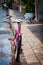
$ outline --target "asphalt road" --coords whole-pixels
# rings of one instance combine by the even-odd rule
[[[39,24],[41,25],[37,24],[32,24],[26,28],[30,29],[31,32],[43,43],[43,25]]]

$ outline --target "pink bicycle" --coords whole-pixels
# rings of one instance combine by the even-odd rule
[[[21,28],[21,22],[19,21],[17,22],[18,26],[18,29],[16,30],[15,31],[14,41],[15,49],[14,48],[15,52],[15,59],[18,63],[20,57],[18,56],[20,56],[20,52],[22,44],[21,45],[22,41],[22,37]]]

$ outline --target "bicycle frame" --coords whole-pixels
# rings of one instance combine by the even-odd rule
[[[15,30],[14,42],[15,46],[17,44],[18,38],[17,40],[18,36],[18,35],[22,37],[21,29],[21,25],[22,24],[18,23],[18,28],[19,29]]]

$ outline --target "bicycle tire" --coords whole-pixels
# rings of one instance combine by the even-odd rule
[[[18,40],[17,45],[15,48],[16,48],[15,51],[15,60],[18,61],[19,61],[19,58],[21,46],[22,37],[20,36],[18,36]]]

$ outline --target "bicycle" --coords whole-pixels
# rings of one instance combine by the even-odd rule
[[[19,24],[18,25],[18,27],[19,28],[15,29],[15,32],[14,39],[8,39],[13,41],[13,43],[12,43],[14,46],[14,56],[16,61],[19,62],[20,57],[20,53],[22,44],[22,39],[21,26],[21,22],[19,18],[18,21],[17,19],[15,23]],[[10,18],[12,17],[11,15]]]
[[[14,48],[15,54],[15,59],[18,63],[19,61],[21,48],[22,38],[21,27],[21,23],[18,19],[17,25],[18,23],[18,29],[16,30],[15,31],[14,41],[15,49]]]

